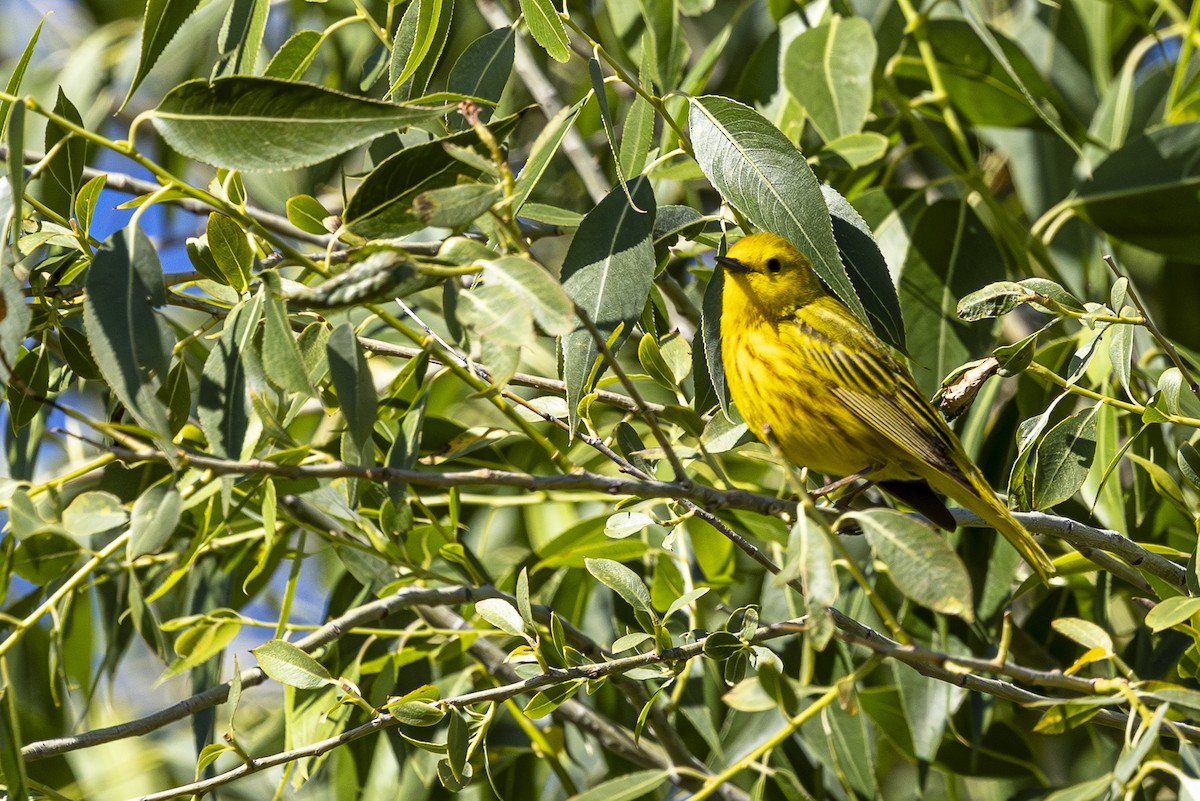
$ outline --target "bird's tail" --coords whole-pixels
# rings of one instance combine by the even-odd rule
[[[974,465],[967,465],[965,473],[972,486],[968,487],[944,473],[937,476],[936,488],[982,518],[990,526],[996,529],[1021,555],[1028,564],[1036,571],[1044,583],[1055,571],[1054,564],[1032,536],[1012,514],[986,482]]]

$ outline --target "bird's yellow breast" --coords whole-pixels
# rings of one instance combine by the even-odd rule
[[[909,475],[881,445],[879,436],[869,425],[850,414],[832,394],[831,386],[838,380],[832,369],[827,369],[816,327],[805,326],[804,316],[821,314],[821,299],[797,311],[793,317],[780,321],[766,320],[735,287],[725,293],[722,320],[722,356],[730,395],[752,432],[765,441],[774,440],[790,462],[828,475],[845,476],[870,468],[892,467],[897,478]]]

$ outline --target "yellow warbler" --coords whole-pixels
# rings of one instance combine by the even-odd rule
[[[773,439],[789,461],[828,475],[851,476],[860,473],[943,528],[954,529],[954,519],[931,488],[974,512],[1003,535],[1044,579],[1055,570],[1048,556],[990,488],[953,433],[919,389],[908,369],[900,364],[882,341],[822,285],[808,258],[781,236],[762,232],[739,239],[719,261],[725,271],[721,325],[723,363],[730,394],[751,430],[762,439]]]

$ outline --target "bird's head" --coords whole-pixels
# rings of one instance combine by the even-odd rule
[[[826,293],[809,259],[783,237],[769,233],[758,233],[744,237],[731,246],[725,255],[715,259],[725,269],[727,292],[739,290],[768,316],[775,317],[786,315]]]

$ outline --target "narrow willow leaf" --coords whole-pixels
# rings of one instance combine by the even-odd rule
[[[565,28],[551,0],[520,0],[520,8],[530,32],[534,39],[552,58],[561,63],[566,63],[570,56],[569,42]]]
[[[1096,435],[1095,408],[1088,408],[1054,426],[1038,446],[1033,482],[1033,508],[1043,510],[1064,502],[1073,496],[1082,486],[1092,465],[1096,447]]]
[[[1200,612],[1200,598],[1178,596],[1163,600],[1146,614],[1145,623],[1153,632],[1160,632],[1185,622]]]
[[[546,126],[536,138],[530,150],[530,155],[515,182],[512,209],[518,212],[526,202],[544,174],[553,156],[557,151],[566,135],[577,118],[580,110],[587,99],[587,96],[572,106],[562,108],[547,122]]]
[[[47,16],[43,15],[26,45],[9,78],[6,88],[6,95],[11,96],[16,96],[20,94],[20,88]],[[5,99],[0,101],[0,140],[4,139],[10,117],[10,111],[13,106],[13,101]]]
[[[439,63],[448,39],[454,11],[454,0],[441,0],[441,5],[436,17],[432,41],[424,57],[411,77],[407,82],[409,88],[410,96],[420,96],[425,94],[433,74]]]
[[[274,639],[252,650],[258,660],[259,665],[267,676],[285,685],[302,689],[317,689],[337,683],[323,666],[309,655],[291,643],[282,640]]]
[[[631,512],[627,511],[617,513],[609,517],[605,523],[605,535],[611,538],[619,539],[627,537],[640,532],[654,523],[654,519],[642,512]]]
[[[633,211],[621,189],[614,189],[584,218],[569,247],[562,269],[563,286],[576,305],[585,312],[603,337],[609,338],[621,325],[626,333],[641,314],[649,293],[656,265],[651,242],[654,220],[654,195],[648,179],[639,178],[628,186],[638,208],[649,209],[648,214]],[[599,350],[590,331],[581,325],[562,339],[563,371],[572,428],[578,423],[578,402],[588,390],[587,382]]]
[[[319,201],[309,195],[303,194],[291,197],[286,201],[285,208],[289,222],[300,230],[314,234],[328,234],[329,230],[325,226],[325,220],[330,217],[329,213]]]
[[[314,390],[305,369],[304,362],[288,319],[285,304],[277,295],[271,293],[265,298],[264,327],[262,338],[262,365],[266,379],[273,385],[285,391],[312,395]]]
[[[0,656],[0,775],[5,776],[6,792],[12,798],[25,798],[29,797],[24,759],[21,754],[21,743],[24,742],[19,726],[17,688],[11,681],[6,662]]]
[[[324,38],[321,32],[313,30],[302,30],[290,36],[270,60],[264,73],[264,77],[275,78],[287,81],[299,81],[314,59]]]
[[[646,796],[667,781],[668,775],[664,770],[644,770],[630,773],[601,782],[586,791],[571,797],[570,801],[635,801]]]
[[[871,106],[873,92],[872,81],[877,49],[875,36],[869,21],[862,17],[843,18],[835,14],[828,22],[803,32],[788,45],[781,70],[783,83],[793,98],[804,107],[806,114],[823,140],[829,142],[841,136],[857,133],[861,130]]]
[[[889,144],[888,138],[874,131],[846,134],[828,142],[818,155],[822,165],[834,169],[858,169],[869,165],[883,158],[887,151]],[[822,184],[823,189],[828,185]]]
[[[505,385],[518,369],[521,349],[528,343],[533,335],[533,317],[530,309],[508,285],[501,283],[483,285],[459,296],[457,319],[472,332],[472,355],[483,362],[494,385]]]
[[[25,299],[21,281],[12,269],[4,268],[0,270],[0,356],[3,360],[0,364],[0,378],[3,383],[8,383],[11,374],[8,366],[16,364],[18,354],[27,334],[31,318],[31,310]]]
[[[445,114],[447,107],[408,106],[364,99],[315,85],[255,77],[231,77],[212,81],[192,80],[174,88],[152,113],[155,127],[169,144],[184,155],[219,167],[249,171],[274,171],[298,168],[322,161],[381,135],[436,120]]]
[[[230,218],[217,212],[212,212],[209,217],[206,234],[210,255],[228,284],[239,293],[245,293],[249,287],[251,270],[254,256],[252,247],[245,231]]]
[[[558,336],[569,334],[576,326],[573,301],[562,285],[542,267],[527,258],[516,256],[507,256],[495,260],[484,262],[484,280],[488,283],[506,286],[531,312],[534,320],[548,334]]]
[[[343,323],[333,330],[326,347],[330,372],[341,410],[347,425],[347,432],[354,445],[358,464],[371,466],[375,461],[372,435],[377,413],[377,397],[370,370],[350,323]]]
[[[596,97],[602,125],[613,158],[618,181],[628,193],[625,176],[623,172],[618,150],[618,140],[609,105],[607,93],[602,70],[598,59],[594,57],[589,60],[589,75],[592,85],[592,90]]]
[[[1200,232],[1193,223],[1200,211],[1200,198],[1196,191],[1200,182],[1200,120],[1162,127],[1133,138],[1096,167],[1090,179],[1081,185],[1074,207],[1079,215],[1114,238],[1126,241],[1145,249],[1194,262],[1200,245]]]
[[[404,57],[403,67],[391,79],[392,87],[390,91],[393,91],[414,75],[433,45],[436,35],[437,26],[445,0],[414,0],[413,5],[417,8],[412,43]]]
[[[183,24],[199,5],[200,0],[148,0],[142,19],[141,42],[138,64],[130,86],[118,112],[124,108]]]
[[[126,552],[128,560],[132,560],[144,555],[156,553],[166,544],[181,519],[182,507],[182,496],[171,484],[158,484],[141,493],[134,503],[130,518],[130,537]]]
[[[460,176],[475,178],[481,173],[447,152],[447,147],[468,147],[480,143],[475,131],[467,130],[449,137],[412,146],[399,151],[378,164],[363,180],[349,202],[343,216],[345,228],[370,239],[401,236],[426,226],[414,208],[414,200],[420,193],[455,185]],[[494,121],[489,127],[494,137],[502,140],[515,126],[521,114],[515,114]]]
[[[799,578],[804,591],[803,598],[812,626],[809,633],[815,649],[822,652],[836,631],[829,610],[837,601],[839,590],[832,547],[825,532],[802,514],[790,531],[787,548],[787,560],[781,579]]]
[[[181,633],[174,643],[174,650],[178,658],[164,673],[159,680],[163,681],[197,667],[222,652],[241,630],[241,623],[236,614],[230,610],[218,610],[208,614],[203,621],[192,626]]]
[[[715,270],[708,283],[702,300],[701,329],[699,333],[702,338],[702,348],[709,378],[715,397],[723,414],[728,416],[730,408],[730,399],[724,371],[724,366],[721,350],[720,323],[724,274],[723,270]],[[701,348],[694,348],[694,352],[700,352]]]
[[[920,760],[932,762],[937,755],[953,712],[956,688],[949,683],[932,679],[910,669],[897,670],[896,682],[913,747],[914,755]]]
[[[18,101],[12,108],[9,115],[9,124],[6,143],[8,149],[6,161],[10,208],[4,219],[0,219],[0,238],[5,240],[0,244],[6,247],[11,236],[13,263],[21,259],[18,243],[21,235],[24,216],[24,196],[27,174],[24,162],[24,144],[26,104]]]
[[[1132,366],[1135,329],[1134,325],[1118,324],[1110,326],[1109,356],[1114,372],[1127,396],[1132,397],[1130,385]]]
[[[92,219],[98,204],[99,197],[106,184],[107,177],[104,173],[89,180],[79,191],[75,199],[74,210],[77,223],[85,233],[90,229]]]
[[[111,236],[96,254],[87,274],[84,304],[84,325],[94,359],[110,388],[141,426],[166,439],[170,438],[167,415],[156,395],[169,367],[169,347],[166,333],[154,312],[154,308],[166,304],[162,270],[150,240],[137,229],[127,228]]]
[[[962,297],[957,306],[956,313],[959,318],[967,322],[999,317],[1009,313],[1023,303],[1029,294],[1028,290],[1018,283],[1009,281],[1000,281],[989,284]]]
[[[226,319],[224,328],[205,361],[198,393],[197,416],[214,455],[232,459],[241,458],[250,424],[249,398],[243,357],[251,347],[262,314],[263,296],[260,292],[252,299],[238,305]]]
[[[584,562],[589,573],[612,590],[636,610],[653,615],[653,610],[649,591],[638,575],[621,563],[608,559],[598,559],[586,558]]]
[[[841,261],[833,234],[831,219],[817,180],[801,152],[772,124],[751,108],[718,95],[690,99],[689,125],[697,160],[706,177],[728,202],[744,214],[757,228],[783,236],[807,254],[820,277],[841,300],[865,322],[870,320]]]
[[[625,176],[639,175],[645,166],[653,137],[655,118],[655,112],[649,101],[639,94],[635,96],[626,115],[620,140],[618,160]]]
[[[68,534],[80,540],[102,533],[123,525],[129,520],[129,514],[117,497],[108,492],[100,491],[86,491],[76,496],[62,513],[62,523]]]
[[[496,184],[466,183],[421,192],[413,198],[413,208],[416,216],[425,225],[456,229],[464,227],[489,211],[502,197],[502,188]]]
[[[524,622],[519,612],[506,600],[499,598],[481,600],[475,604],[476,613],[486,621],[500,630],[512,636],[524,637]]]
[[[900,302],[886,261],[870,229],[859,213],[834,188],[823,184],[821,190],[831,215],[834,237],[857,295],[862,301],[876,331],[886,333],[885,340],[902,351],[906,348],[904,324]]]
[[[929,526],[903,514],[889,509],[876,509],[849,513],[845,517],[858,522],[878,559],[885,564],[897,588],[914,602],[938,612],[958,616],[969,622],[974,619],[970,578],[960,558],[944,539]]]
[[[447,79],[447,88],[449,92],[498,103],[512,73],[515,54],[516,28],[506,27],[489,32],[470,43],[456,61]],[[467,127],[465,120],[459,115],[451,116],[451,126],[460,129]],[[483,107],[478,112],[480,120],[486,123],[493,113],[493,108]]]
[[[44,204],[68,219],[71,215],[75,197],[81,183],[88,152],[87,141],[80,137],[75,136],[52,120],[47,120],[44,140],[45,152],[49,153],[58,145],[58,150],[47,166],[42,183]],[[78,111],[60,87],[53,112],[83,128],[82,119]]]
[[[1089,649],[1099,649],[1110,655],[1113,651],[1114,646],[1111,636],[1099,626],[1092,622],[1078,618],[1064,617],[1053,621],[1052,626],[1058,633]]]
[[[253,75],[256,68],[257,58],[263,39],[270,5],[269,0],[233,0],[229,7],[218,36],[217,43],[219,58],[213,73],[218,76],[237,75]]]
[[[912,235],[912,246],[901,270],[899,286],[900,306],[903,312],[907,346],[914,363],[914,376],[928,398],[936,392],[943,378],[959,365],[983,355],[994,341],[990,326],[968,326],[957,317],[957,298],[985,283],[1002,279],[1005,273],[1004,257],[995,242],[968,204],[955,200],[936,202],[920,216]]]

